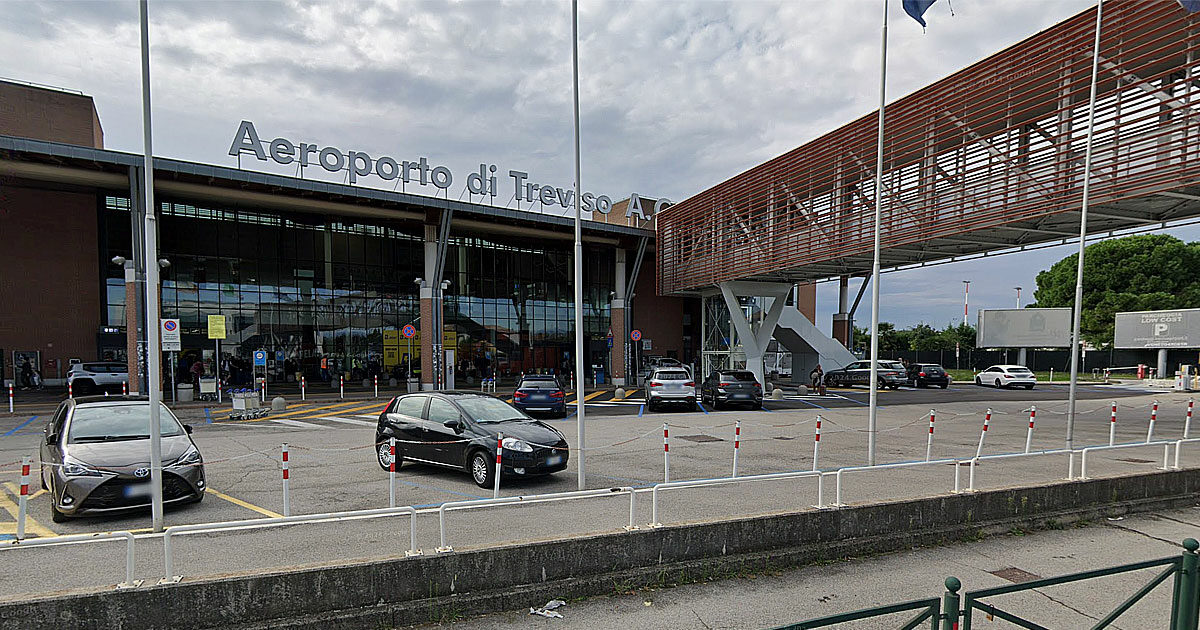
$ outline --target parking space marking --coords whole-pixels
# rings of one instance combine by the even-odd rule
[[[7,437],[17,432],[23,428],[31,423],[39,417],[38,415],[34,415],[24,422],[9,431],[5,433],[1,437]]]
[[[19,488],[17,484],[12,482],[5,482],[4,485],[14,497],[19,497]],[[29,495],[29,502],[47,492],[47,491],[39,488],[38,490]]]
[[[360,411],[373,410],[377,412],[381,411],[389,403],[386,401],[378,401],[368,405],[350,408],[337,409],[335,413],[348,413]],[[317,419],[323,416],[319,415],[310,415],[300,418],[304,420]],[[356,401],[349,404],[358,404],[363,401]],[[316,411],[315,409],[308,411]]]
[[[276,419],[266,418],[271,422],[283,425],[301,428],[323,429],[327,428],[320,425],[289,419]]]
[[[59,535],[42,525],[29,514],[27,509],[26,520],[26,532],[31,533],[39,537],[56,537]],[[19,505],[12,499],[10,499],[7,492],[0,492],[0,508],[9,513],[15,522],[19,516]]]
[[[274,416],[275,419],[309,413],[316,411],[334,409],[358,404],[362,401],[349,401],[321,407],[299,409],[295,411],[278,414]],[[257,420],[261,420],[265,418],[255,419]],[[305,406],[310,403],[304,403]]]
[[[344,424],[372,427],[377,427],[378,422],[373,422],[348,418],[344,418],[333,416],[321,417],[321,419]]]
[[[271,518],[281,518],[283,515],[236,498],[215,490],[211,486],[206,488],[206,492],[233,504],[253,511]]]

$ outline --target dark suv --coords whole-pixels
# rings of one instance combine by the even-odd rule
[[[702,383],[700,393],[702,402],[707,402],[715,409],[719,409],[727,403],[748,403],[755,409],[762,409],[763,392],[762,387],[752,372],[745,370],[725,370],[713,373]]]
[[[934,385],[944,389],[948,387],[950,378],[943,367],[937,364],[921,363],[914,363],[908,365],[907,372],[907,378],[910,384],[919,388]]]

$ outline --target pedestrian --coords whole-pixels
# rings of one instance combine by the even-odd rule
[[[814,369],[810,373],[810,378],[812,385],[812,389],[820,395],[825,395],[824,372],[819,362]]]
[[[21,367],[21,389],[28,389],[33,386],[33,368],[31,363],[27,357],[26,357]]]
[[[204,372],[203,360],[197,359],[192,365],[190,370],[192,377],[192,382],[198,386],[200,379]]]

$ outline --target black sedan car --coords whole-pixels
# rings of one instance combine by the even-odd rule
[[[395,398],[379,416],[375,441],[378,464],[387,471],[391,460],[389,438],[396,437],[397,470],[405,460],[466,471],[480,487],[491,487],[494,481],[497,441],[503,433],[502,474],[507,477],[524,477],[550,474],[566,469],[569,457],[568,444],[563,434],[549,425],[531,418],[522,411],[495,397],[477,392],[447,391],[409,394]]]
[[[763,392],[762,387],[753,373],[747,370],[726,370],[711,373],[701,384],[700,393],[702,404],[711,404],[714,409],[721,409],[725,404],[740,403],[748,404],[755,409],[762,409]]]
[[[566,393],[554,375],[524,375],[520,380],[514,392],[512,404],[517,408],[527,412],[543,412],[561,416],[566,416]]]
[[[54,522],[64,522],[68,517],[99,514],[149,507],[151,502],[150,474],[149,401],[146,397],[128,396],[113,397],[96,396],[69,399],[62,402],[46,425],[40,450],[42,487],[49,491],[51,515]],[[191,427],[180,423],[165,405],[160,408],[163,502],[167,505],[202,501],[205,489],[204,460],[191,437]]]
[[[870,385],[871,361],[864,360],[851,363],[842,368],[827,372],[825,376],[825,382],[827,386],[838,387],[850,387],[856,385]],[[889,387],[896,390],[902,385],[908,384],[904,365],[897,361],[879,360],[877,374],[879,387]]]
[[[950,381],[950,377],[943,367],[937,364],[923,363],[913,363],[908,365],[907,374],[908,382],[915,387],[922,388],[934,385],[944,389],[948,387]]]

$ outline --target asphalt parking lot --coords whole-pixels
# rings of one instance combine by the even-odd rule
[[[763,412],[744,409],[649,413],[637,399],[612,401],[610,393],[588,394],[586,467],[588,488],[630,487],[646,489],[664,479],[662,423],[671,426],[671,480],[729,477],[732,469],[734,422],[741,422],[739,476],[812,469],[815,418],[822,415],[821,470],[865,464],[867,390],[838,390],[826,397],[788,395],[782,400],[767,400]],[[254,421],[229,421],[226,411],[190,406],[179,411],[182,420],[195,426],[194,438],[204,454],[209,488],[203,503],[167,510],[166,525],[271,517],[283,513],[280,444],[289,444],[292,515],[387,507],[389,476],[377,466],[372,448],[375,421],[384,399],[311,400]],[[1039,387],[1031,392],[953,385],[950,389],[881,391],[877,456],[880,463],[924,459],[930,407],[937,410],[933,458],[970,458],[977,449],[984,410],[994,409],[984,454],[1013,453],[1024,449],[1030,403],[1038,405],[1033,451],[1064,447],[1066,386]],[[178,569],[188,576],[402,554],[408,547],[407,516],[185,537],[179,544]],[[449,544],[458,548],[621,529],[629,519],[629,494],[447,513]],[[816,482],[810,478],[662,491],[658,522],[673,523],[803,509],[817,504]],[[1151,401],[1161,400],[1155,437],[1182,436],[1187,395],[1117,386],[1081,386],[1076,444],[1107,444],[1110,400],[1118,401],[1117,442],[1144,440]],[[0,575],[0,592],[9,595],[114,583],[121,570],[115,545],[94,545],[9,551],[38,558],[38,566],[73,566],[71,573]],[[491,497],[462,472],[406,463],[396,475],[397,504],[426,509],[418,518],[418,547],[429,554],[439,544],[437,506],[445,502]],[[147,512],[52,523],[45,494],[34,479],[27,532],[40,537],[127,529],[139,534],[138,573],[148,578],[161,574],[161,540],[149,534]],[[955,468],[949,464],[847,474],[843,502],[854,503],[949,493]],[[11,538],[15,530],[19,459],[36,454],[42,423],[25,415],[0,416],[0,537]],[[980,489],[1065,479],[1067,459],[1062,453],[982,463],[976,472]],[[1094,457],[1091,474],[1123,474],[1152,471],[1161,463],[1161,448],[1140,447]],[[578,450],[572,450],[569,470],[547,477],[502,481],[502,496],[525,496],[577,490]],[[640,492],[635,499],[635,524],[650,522],[650,492]],[[575,448],[576,418],[546,420],[560,429]],[[1200,447],[1183,453],[1183,464],[1200,464]],[[834,488],[827,486],[824,501],[831,502]]]

